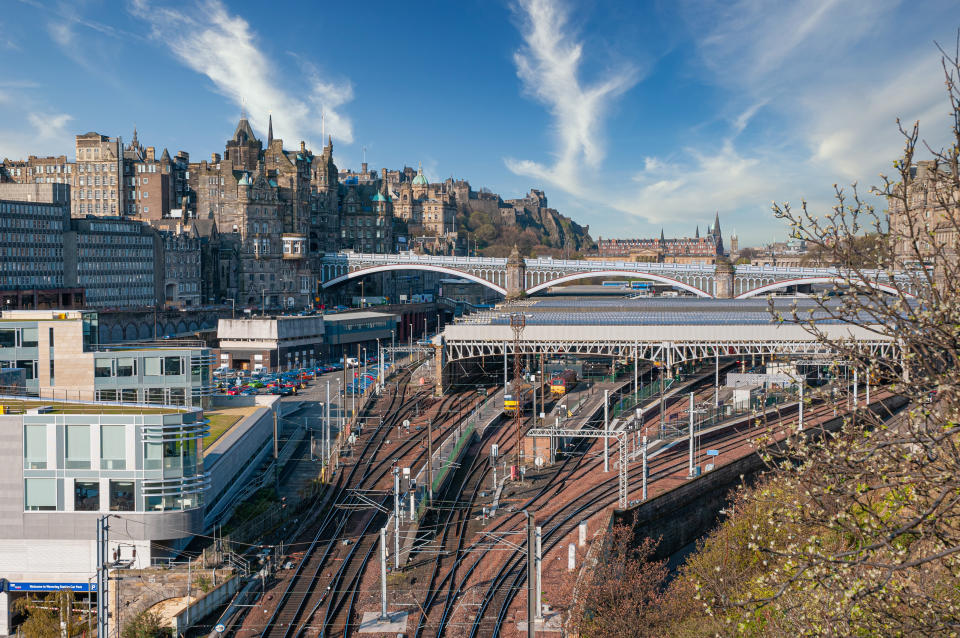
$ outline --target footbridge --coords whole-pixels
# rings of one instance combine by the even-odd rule
[[[409,270],[432,271],[469,280],[487,287],[510,298],[531,295],[553,286],[593,277],[617,278],[627,277],[668,284],[687,291],[699,297],[734,298],[743,299],[793,286],[849,281],[849,277],[836,268],[810,268],[737,265],[685,264],[581,260],[563,260],[548,258],[506,258],[418,255],[413,253],[384,254],[342,252],[324,255],[321,265],[322,288],[328,288],[359,277],[382,272]],[[864,272],[861,283],[894,293],[894,286],[911,294],[917,278],[905,274],[892,275],[879,270]]]

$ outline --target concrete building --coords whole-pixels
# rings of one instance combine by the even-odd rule
[[[376,312],[362,311],[360,312],[348,312],[324,315],[325,329],[325,339],[330,359],[335,360],[344,357],[356,356],[357,348],[366,349],[368,356],[376,353],[376,343],[379,338],[384,346],[390,343],[392,334],[397,339],[398,315]]]
[[[324,342],[325,326],[324,318],[320,316],[284,316],[219,320],[217,335],[219,342],[219,367],[256,371],[274,372],[315,365],[325,358],[325,346]]]
[[[211,351],[197,342],[164,342],[160,345],[124,344],[102,345],[98,343],[98,316],[96,312],[74,311],[5,311],[0,314],[0,368],[22,368],[25,372],[26,391],[31,395],[59,399],[136,402],[160,404],[199,406],[211,392],[210,367],[214,360]]]
[[[208,481],[200,451],[202,437],[208,428],[199,409],[152,406],[149,414],[139,406],[129,406],[129,411],[113,409],[110,414],[97,413],[98,405],[86,403],[29,403],[16,396],[0,396],[6,412],[0,418],[0,576],[7,584],[0,593],[0,634],[10,633],[10,602],[23,593],[53,591],[64,587],[85,593],[97,567],[97,519],[111,514],[108,555],[116,555],[118,563],[141,569],[182,549],[193,535],[203,531],[203,494]]]
[[[164,271],[163,264],[163,244],[159,235],[147,224],[117,217],[106,219],[92,217],[71,220],[71,226],[64,238],[64,256],[65,284],[69,287],[84,287],[87,306],[93,308],[122,307],[154,307],[163,296]]]
[[[66,184],[0,184],[0,296],[18,290],[63,289],[66,285],[63,256],[64,250],[64,234],[70,228],[70,187]]]

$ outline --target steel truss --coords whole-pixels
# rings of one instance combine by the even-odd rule
[[[445,340],[444,346],[444,361],[448,363],[464,359],[490,357],[501,358],[505,355],[570,355],[626,358],[654,361],[668,366],[720,356],[766,356],[781,355],[815,357],[829,357],[837,354],[834,350],[815,340],[687,340],[648,342],[641,341],[581,340],[561,340],[521,341],[516,345],[510,341],[497,341],[477,339],[465,340]],[[897,352],[898,345],[892,341],[875,340],[871,341],[857,341],[857,346],[872,358],[893,358]]]
[[[532,428],[526,432],[526,436],[543,437],[551,437],[608,438],[615,438],[619,441],[618,502],[619,509],[626,509],[628,502],[627,438],[629,433],[622,431],[611,431],[607,433],[598,430],[537,428]]]

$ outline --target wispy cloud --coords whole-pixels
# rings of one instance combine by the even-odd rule
[[[302,91],[287,91],[280,83],[283,73],[279,60],[271,59],[260,47],[257,36],[245,19],[229,12],[219,0],[207,0],[192,6],[189,13],[154,5],[147,0],[133,0],[130,5],[132,13],[150,24],[153,38],[168,47],[171,53],[189,68],[209,78],[217,91],[248,112],[252,123],[261,131],[266,131],[268,115],[272,112],[275,132],[278,137],[308,140],[321,136],[321,112],[326,123],[326,132],[342,142],[350,143],[354,140],[351,121],[341,108],[353,98],[353,90],[349,82],[340,82],[323,78],[318,69],[309,64],[299,63],[297,87],[306,86],[305,99]]]
[[[553,119],[553,133],[556,140],[555,161],[551,166],[530,160],[506,159],[507,167],[515,173],[529,176],[552,183],[570,192],[583,194],[584,188],[580,180],[582,165],[597,169],[605,154],[603,135],[603,120],[612,100],[636,84],[639,78],[637,70],[631,67],[614,68],[603,78],[591,83],[582,83],[579,76],[583,59],[583,46],[569,26],[567,9],[555,0],[520,0],[518,7],[521,17],[525,47],[514,55],[518,75],[526,92],[548,107]]]
[[[63,154],[64,145],[71,139],[70,123],[74,118],[70,115],[59,111],[42,102],[37,101],[33,96],[18,87],[8,89],[0,85],[0,131],[0,139],[2,143],[0,150],[0,158],[21,159],[30,155]]]

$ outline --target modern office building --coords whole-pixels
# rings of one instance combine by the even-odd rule
[[[200,342],[166,341],[155,344],[97,344],[98,316],[96,312],[78,311],[25,311],[3,311],[0,316],[0,368],[20,368],[24,370],[27,393],[46,398],[199,406],[210,393],[210,366],[213,362],[213,353]]]
[[[58,306],[75,307],[83,304],[83,289],[67,289],[63,260],[64,234],[70,227],[70,188],[68,184],[44,183],[0,183],[0,310],[31,306],[35,308],[50,303]]]
[[[208,427],[200,409],[169,406],[109,406],[80,402],[24,401],[22,396],[0,396],[5,414],[0,416],[0,577],[7,583],[0,593],[0,634],[10,634],[10,601],[26,592],[41,592],[67,588],[86,593],[97,571],[97,520],[109,514],[109,555],[116,563],[135,568],[146,567],[181,550],[193,535],[203,531],[203,494],[208,482],[200,449],[202,438]]]
[[[326,358],[324,339],[325,328],[323,316],[282,316],[278,317],[258,317],[235,319],[220,319],[218,325],[220,367],[244,370],[273,372],[315,365]]]
[[[155,306],[163,297],[164,271],[163,240],[148,224],[119,218],[89,217],[71,220],[71,227],[64,237],[64,264],[66,285],[85,288],[87,307],[108,308],[146,307]]]

